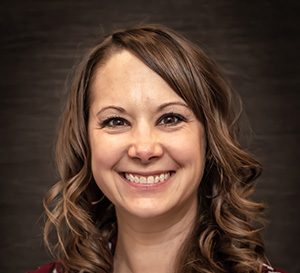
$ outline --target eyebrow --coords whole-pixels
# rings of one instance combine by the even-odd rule
[[[125,109],[119,106],[110,105],[110,106],[103,107],[103,108],[96,113],[97,116],[103,112],[107,110],[114,109],[112,110],[117,110],[117,111],[122,113],[126,112]]]
[[[189,107],[186,103],[177,101],[173,102],[169,102],[161,104],[158,108],[157,111],[158,112],[162,110],[167,107],[177,105],[185,107],[189,109]],[[103,112],[107,110],[111,110],[112,109],[117,111],[121,113],[125,113],[126,111],[125,109],[119,106],[111,105],[104,107],[96,113],[97,116]]]
[[[175,105],[183,106],[189,109],[189,107],[186,103],[177,101],[173,102],[171,102],[165,103],[161,105],[158,107],[158,111],[160,111],[167,107]]]

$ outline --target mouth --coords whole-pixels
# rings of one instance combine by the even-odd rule
[[[157,184],[162,183],[168,180],[171,176],[175,174],[175,171],[166,171],[168,172],[163,172],[151,175],[144,175],[133,173],[124,172],[121,174],[125,180],[131,183],[142,185],[146,185],[148,186]]]

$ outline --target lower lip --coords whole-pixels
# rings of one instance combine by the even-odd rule
[[[121,174],[120,175],[125,182],[130,186],[137,189],[144,190],[146,191],[159,189],[163,187],[171,182],[173,177],[175,174],[175,172],[171,172],[169,178],[161,182],[150,184],[135,183],[128,180]]]

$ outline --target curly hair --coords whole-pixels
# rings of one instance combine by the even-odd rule
[[[198,214],[192,231],[181,247],[177,260],[176,273],[200,272],[204,273],[215,272],[245,273],[262,272],[262,264],[266,262],[263,243],[260,234],[263,225],[261,220],[264,206],[251,200],[250,196],[254,190],[254,180],[261,174],[261,165],[239,144],[238,137],[239,129],[238,124],[242,111],[241,101],[221,72],[216,63],[197,46],[176,32],[160,25],[144,25],[129,29],[117,31],[107,37],[91,49],[80,64],[75,74],[62,118],[56,148],[56,158],[60,179],[49,191],[44,200],[44,206],[47,217],[44,230],[44,238],[46,245],[61,265],[64,272],[73,273],[78,272],[99,273],[113,272],[113,254],[108,244],[116,239],[117,223],[114,206],[103,194],[96,184],[91,171],[91,157],[87,133],[87,124],[89,119],[90,91],[90,83],[96,69],[102,65],[116,52],[126,50],[132,53],[167,82],[172,89],[185,101],[204,126],[207,140],[206,163],[203,177],[198,190]]]

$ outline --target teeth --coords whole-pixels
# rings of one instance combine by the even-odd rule
[[[157,183],[160,181],[160,177],[159,176],[155,176],[154,180],[156,184]]]
[[[154,183],[154,177],[153,176],[149,176],[147,179],[147,183],[149,184]]]
[[[164,180],[165,176],[166,175],[162,174],[160,176],[160,181],[162,182]]]
[[[125,173],[125,178],[129,181],[139,184],[155,184],[159,182],[162,182],[166,180],[170,177],[170,172],[166,172],[168,173],[163,173],[159,175],[151,176],[139,176],[128,173]]]
[[[147,182],[147,178],[145,177],[140,177],[139,180],[139,182],[145,184]]]
[[[139,181],[138,177],[134,177],[133,181],[131,182],[139,183]]]

